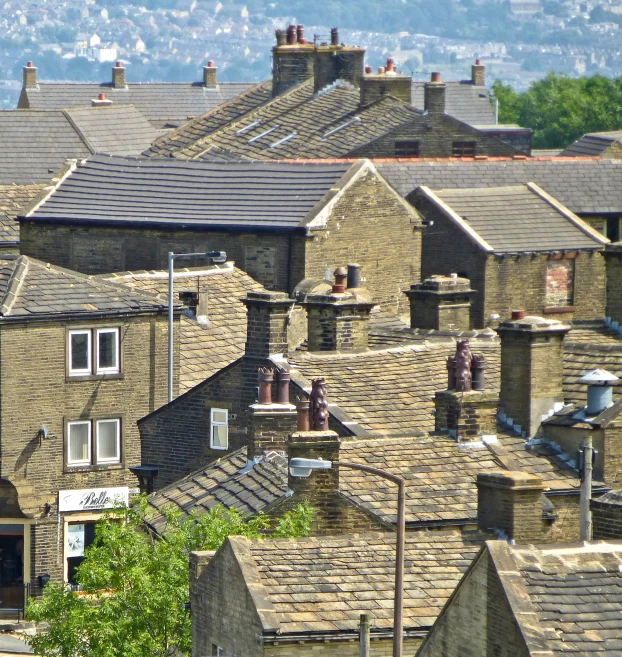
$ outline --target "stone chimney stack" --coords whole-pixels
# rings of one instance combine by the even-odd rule
[[[480,59],[476,59],[475,64],[471,68],[472,76],[471,80],[473,85],[480,86],[485,86],[485,71],[486,67],[482,64]]]
[[[294,301],[284,292],[251,291],[243,301],[247,308],[247,335],[245,357],[264,359],[275,354],[288,355],[288,327],[290,314]]]
[[[121,61],[117,61],[115,66],[112,69],[112,84],[113,88],[122,88],[126,87],[126,78],[125,76],[126,70]]]
[[[210,88],[215,88],[218,86],[217,79],[217,68],[213,60],[209,60],[207,66],[203,67],[203,86]]]
[[[552,408],[562,407],[564,397],[562,388],[563,366],[563,341],[571,327],[558,321],[532,316],[525,317],[524,311],[513,311],[511,319],[503,321],[496,330],[501,339],[501,371],[500,418],[528,437],[533,437],[539,428],[544,416],[548,416]]]
[[[308,322],[308,347],[310,351],[362,351],[368,348],[369,315],[374,305],[368,292],[363,288],[346,287],[347,270],[341,267],[334,271],[335,281],[331,293],[309,293],[301,304],[307,309]]]
[[[273,96],[278,96],[293,87],[305,81],[313,78],[314,72],[314,56],[315,48],[313,44],[309,44],[304,36],[304,25],[291,25],[285,30],[276,30],[276,45],[272,48],[273,62],[273,87],[272,92]]]
[[[23,69],[23,87],[33,87],[37,85],[37,68],[34,66],[32,61],[28,61],[26,66]]]
[[[411,285],[410,289],[404,292],[409,299],[410,305],[411,329],[454,330],[465,331],[470,329],[470,317],[471,299],[476,291],[470,288],[470,280],[453,274],[449,276],[435,275],[427,279],[423,283]]]
[[[389,58],[386,67],[381,67],[378,73],[374,74],[371,67],[365,67],[365,74],[361,79],[360,85],[361,93],[361,105],[364,106],[373,102],[385,95],[390,95],[411,104],[412,100],[412,76],[397,73],[392,58]]]
[[[445,96],[446,86],[441,80],[441,75],[438,71],[431,73],[431,81],[425,83],[424,90],[424,109],[431,115],[441,115],[445,113]]]
[[[520,544],[543,541],[547,528],[543,519],[543,493],[545,486],[540,476],[516,471],[483,472],[477,475],[478,501],[478,525],[480,530],[490,532],[502,532],[505,537]]]

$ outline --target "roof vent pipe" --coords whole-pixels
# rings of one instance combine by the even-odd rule
[[[335,278],[335,282],[332,288],[333,293],[344,293],[346,288],[345,279],[347,278],[348,272],[345,267],[338,267],[333,273]]]
[[[347,265],[347,288],[356,288],[360,287],[361,279],[360,273],[361,265],[352,263]]]
[[[581,383],[587,384],[587,402],[586,414],[589,416],[597,415],[612,405],[612,383],[620,379],[619,378],[603,369],[595,369],[578,380]]]

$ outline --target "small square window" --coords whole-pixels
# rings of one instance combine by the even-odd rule
[[[111,329],[97,329],[97,373],[119,373],[119,351],[118,347],[119,339],[119,331],[116,327]]]
[[[394,153],[396,157],[419,157],[419,140],[400,140],[395,142],[394,149]]]
[[[452,156],[476,156],[476,141],[453,141],[452,144]]]
[[[120,421],[116,419],[100,420],[96,422],[96,459],[97,463],[116,463],[120,462]]]
[[[91,461],[91,424],[89,420],[82,422],[72,422],[68,423],[68,456],[67,460],[68,464],[73,466],[80,465],[90,465]]]
[[[210,438],[210,447],[213,449],[217,449],[224,450],[228,449],[228,409],[223,409],[211,408],[211,415]]]
[[[91,330],[76,330],[69,333],[69,373],[74,375],[91,374]]]

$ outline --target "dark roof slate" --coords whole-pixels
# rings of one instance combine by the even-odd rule
[[[353,163],[235,163],[191,162],[180,160],[94,156],[78,166],[36,210],[28,215],[28,219],[86,222],[130,222],[142,224],[181,224],[185,226],[228,226],[294,228],[338,182]]]
[[[11,184],[0,185],[0,245],[14,245],[19,243],[19,223],[16,219],[17,216],[24,213],[34,201],[45,194],[46,185],[42,184],[23,185]]]
[[[561,151],[560,155],[565,156],[597,156],[602,155],[615,141],[622,142],[622,131],[610,131],[612,132],[589,133],[582,136],[565,149]]]
[[[547,251],[569,249],[593,249],[602,248],[603,242],[598,240],[593,230],[577,217],[575,222],[537,193],[537,189],[525,185],[480,189],[441,189],[431,193],[437,197],[465,222],[495,253]]]
[[[419,186],[426,186],[432,189],[479,188],[511,186],[533,182],[574,212],[580,214],[622,212],[622,161],[559,158],[515,160],[505,158],[485,160],[456,160],[448,159],[413,161],[377,161],[376,166],[379,171],[403,196],[407,196]]]
[[[117,105],[133,104],[155,128],[173,127],[202,114],[245,91],[255,83],[239,82],[221,83],[215,88],[209,88],[198,82],[147,82],[129,83],[123,88],[116,88],[109,83],[53,82],[40,82],[34,87],[27,87],[23,89],[31,109],[63,109],[73,107],[89,107],[93,99],[97,99],[99,93],[105,93],[107,98]]]
[[[63,316],[76,317],[100,314],[111,314],[164,311],[167,302],[145,292],[138,292],[124,286],[104,281],[97,277],[84,275],[22,255],[16,258],[0,259],[0,315],[4,318],[20,320],[53,316]]]

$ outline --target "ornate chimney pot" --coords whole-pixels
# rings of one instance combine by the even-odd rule
[[[310,398],[311,402],[311,431],[327,431],[329,428],[329,419],[326,385],[325,377],[312,379],[312,389]]]
[[[267,368],[259,368],[258,372],[259,392],[258,404],[272,404],[272,383],[274,379],[274,372]]]

